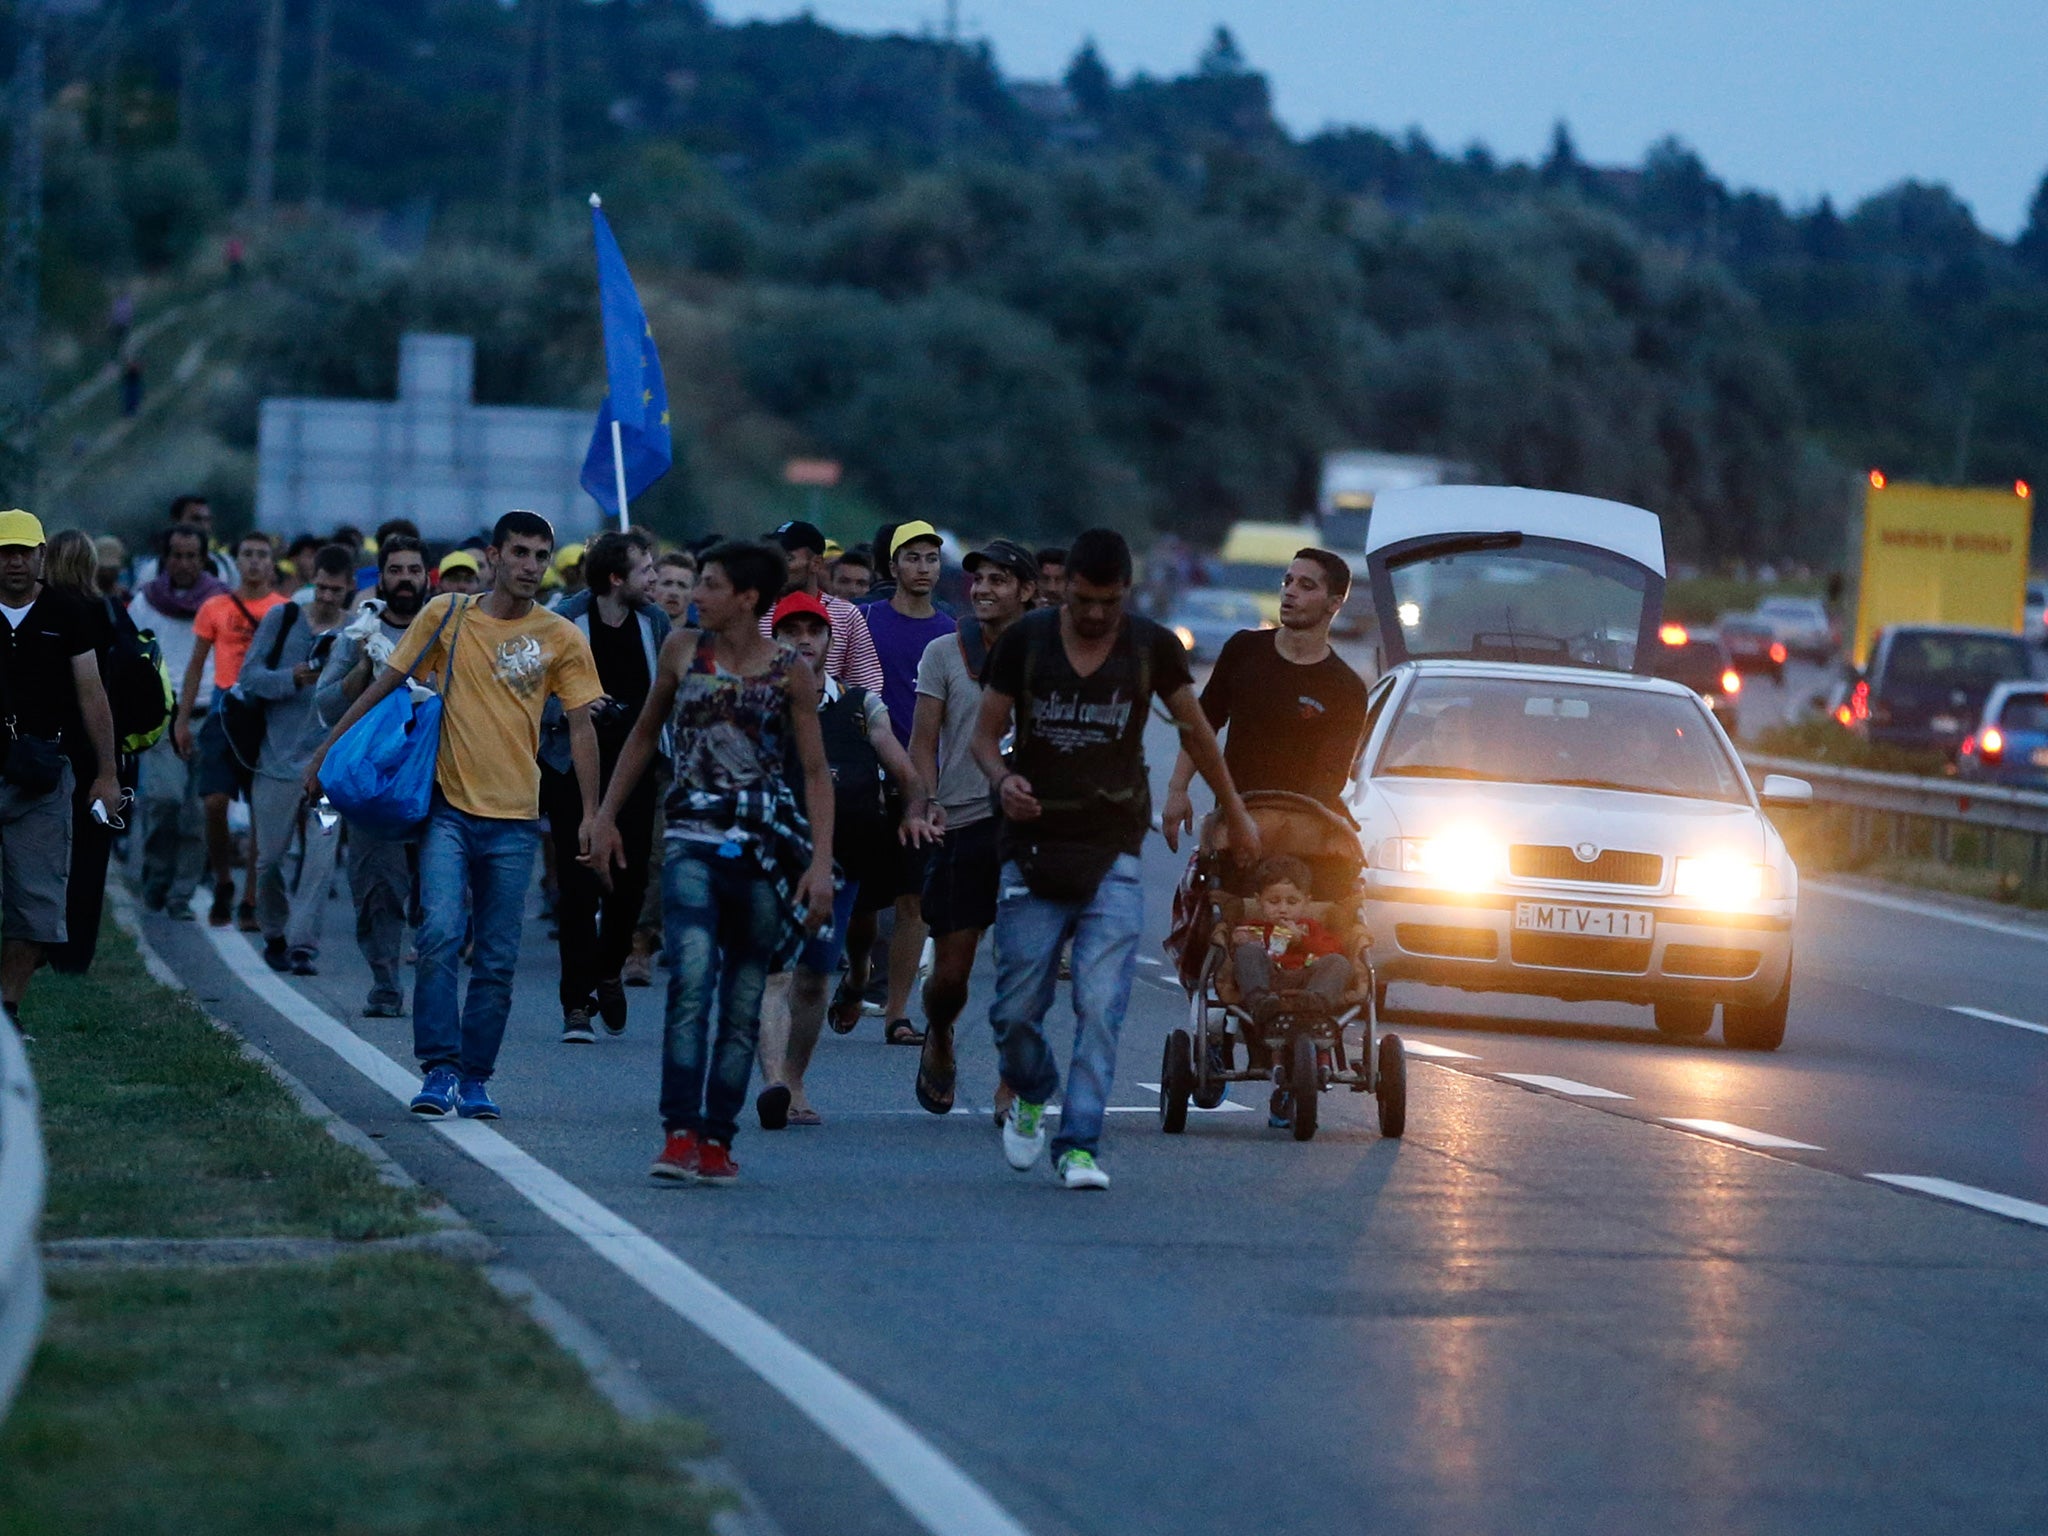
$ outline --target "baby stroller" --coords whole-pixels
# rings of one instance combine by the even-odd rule
[[[1365,860],[1357,828],[1348,818],[1309,797],[1266,790],[1243,796],[1261,835],[1263,854],[1291,854],[1309,865],[1313,882],[1310,916],[1337,936],[1352,967],[1351,986],[1334,1007],[1304,993],[1280,991],[1259,1020],[1244,1006],[1231,960],[1231,934],[1247,912],[1251,868],[1232,859],[1224,819],[1213,812],[1203,823],[1200,842],[1176,895],[1174,927],[1166,942],[1190,998],[1189,1023],[1167,1037],[1161,1071],[1159,1107],[1161,1130],[1172,1135],[1185,1131],[1190,1104],[1207,1111],[1221,1104],[1230,1082],[1272,1082],[1277,1107],[1284,1092],[1291,1135],[1299,1142],[1314,1137],[1320,1092],[1338,1082],[1376,1097],[1380,1134],[1398,1138],[1405,1130],[1405,1056],[1399,1037],[1380,1033],[1368,930],[1360,890]],[[1356,1023],[1355,1047],[1346,1033]]]

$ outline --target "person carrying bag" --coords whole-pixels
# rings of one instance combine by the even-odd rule
[[[319,783],[333,807],[351,823],[378,837],[401,838],[413,835],[430,813],[443,714],[453,675],[453,657],[460,638],[463,614],[474,598],[457,597],[430,640],[404,675],[405,685],[384,698],[336,741],[320,768]],[[421,660],[432,650],[452,616],[455,622],[439,690],[418,698],[412,678]]]

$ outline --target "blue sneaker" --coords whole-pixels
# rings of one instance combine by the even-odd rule
[[[489,1095],[485,1080],[472,1078],[461,1080],[457,1094],[456,1111],[460,1118],[491,1120],[500,1118],[500,1111]]]
[[[429,1118],[442,1118],[456,1109],[458,1076],[451,1068],[438,1067],[428,1072],[420,1090],[412,1099],[409,1106],[412,1113]]]

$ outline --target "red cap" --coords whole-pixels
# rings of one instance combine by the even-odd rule
[[[771,614],[771,634],[775,632],[786,618],[795,614],[804,614],[816,617],[830,628],[832,624],[831,615],[822,601],[817,597],[806,592],[796,592],[784,596],[775,605]]]

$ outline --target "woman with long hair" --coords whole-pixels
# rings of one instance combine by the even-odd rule
[[[74,780],[71,862],[66,891],[66,943],[45,949],[46,962],[57,972],[79,975],[89,969],[95,954],[114,832],[91,817],[91,786],[97,770],[94,748],[82,727],[65,731],[62,746],[72,761]],[[44,584],[69,595],[88,614],[104,683],[108,652],[115,634],[111,602],[97,586],[98,552],[91,536],[71,528],[52,536],[45,550]],[[124,788],[133,786],[133,764],[125,758],[119,771]]]

